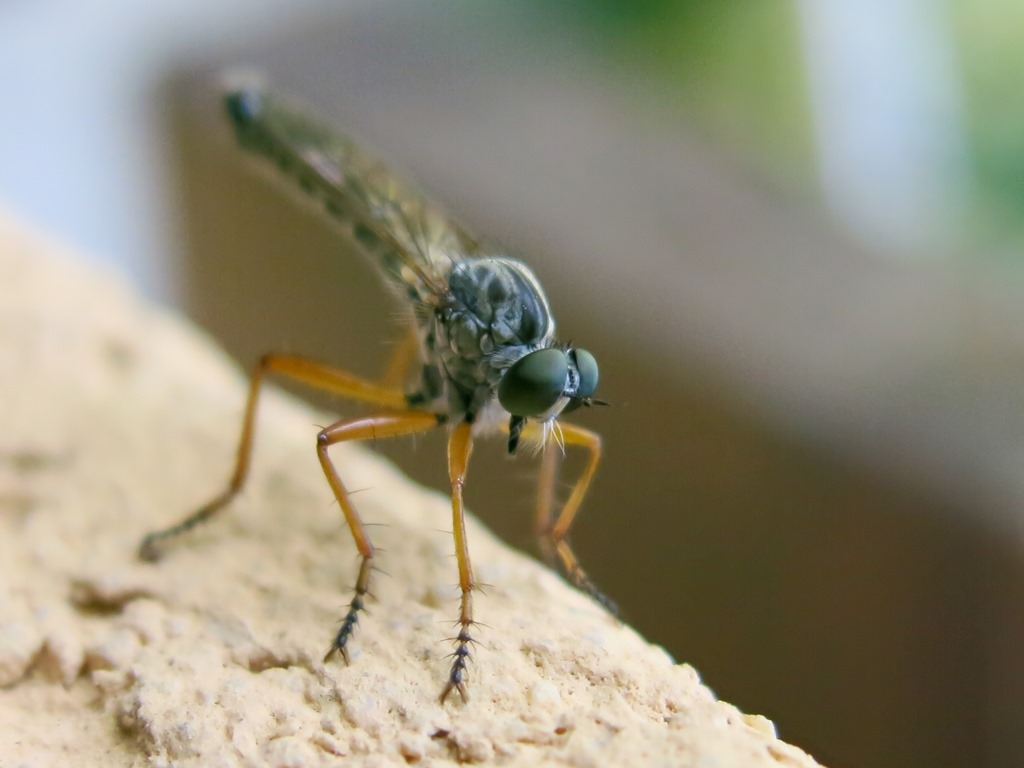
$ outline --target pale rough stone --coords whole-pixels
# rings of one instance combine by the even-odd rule
[[[771,722],[716,700],[691,667],[672,660],[533,561],[511,551],[471,519],[468,533],[475,562],[495,587],[476,599],[481,627],[471,672],[469,704],[437,702],[448,665],[440,639],[456,612],[451,545],[436,533],[451,527],[446,497],[415,486],[371,452],[342,445],[332,452],[343,476],[361,490],[356,501],[383,549],[380,565],[391,575],[374,583],[375,600],[352,642],[352,666],[321,660],[354,578],[355,555],[312,453],[312,424],[328,422],[297,402],[269,392],[261,406],[255,460],[248,489],[223,516],[174,547],[158,565],[139,563],[134,551],[143,532],[174,521],[221,489],[230,471],[244,394],[244,378],[210,343],[183,322],[141,304],[128,290],[60,256],[60,249],[0,216],[0,584],[0,720],[5,764],[57,764],[70,754],[76,766],[363,766],[448,765],[458,761],[511,766],[813,766],[813,759],[776,738]]]
[[[13,684],[25,675],[34,656],[42,650],[44,638],[38,627],[28,620],[12,617],[0,618],[0,686],[7,686]]]

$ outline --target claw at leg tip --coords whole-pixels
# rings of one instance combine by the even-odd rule
[[[139,559],[145,562],[152,563],[157,562],[160,558],[161,554],[155,538],[151,536],[144,537],[137,550],[137,555]]]
[[[454,690],[458,692],[463,703],[468,703],[468,693],[464,682],[461,681],[457,682],[450,680],[446,684],[439,698],[439,702],[443,705],[450,693]]]

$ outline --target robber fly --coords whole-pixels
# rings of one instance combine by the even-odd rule
[[[225,490],[180,523],[145,536],[139,556],[151,561],[160,557],[161,545],[219,513],[241,490],[249,470],[258,397],[268,373],[379,407],[372,415],[340,420],[318,432],[315,449],[324,475],[342,511],[361,558],[353,596],[324,661],[337,654],[349,663],[348,649],[368,592],[375,552],[368,533],[327,451],[339,442],[415,434],[440,427],[448,429],[447,453],[461,603],[450,671],[440,698],[442,703],[454,689],[466,701],[467,665],[472,644],[474,580],[464,522],[463,489],[474,438],[491,433],[505,434],[510,454],[525,440],[556,449],[544,451],[536,525],[540,538],[558,559],[571,582],[611,608],[582,569],[566,538],[600,462],[600,436],[557,418],[579,407],[604,403],[593,396],[599,380],[596,358],[584,349],[556,341],[554,317],[537,278],[523,262],[488,249],[341,136],[258,86],[229,89],[223,98],[227,116],[239,146],[266,161],[332,217],[382,273],[388,286],[407,310],[412,332],[384,380],[369,380],[322,362],[289,354],[266,354],[252,371],[234,472]],[[566,503],[554,514],[554,490],[558,456],[566,446],[580,446],[588,457]]]

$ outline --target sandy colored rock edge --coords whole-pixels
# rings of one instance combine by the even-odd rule
[[[776,738],[771,722],[716,700],[691,667],[676,663],[537,563],[507,548],[472,520],[469,535],[478,578],[492,586],[477,599],[478,617],[485,625],[471,670],[471,702],[441,706],[436,699],[447,669],[445,637],[457,611],[448,501],[438,493],[415,486],[370,451],[341,447],[333,454],[363,513],[384,553],[371,611],[355,638],[351,666],[320,661],[356,573],[354,550],[312,455],[314,426],[330,419],[280,395],[267,396],[260,415],[257,453],[248,490],[223,518],[194,535],[157,566],[137,562],[134,551],[143,532],[175,520],[220,488],[229,471],[244,393],[243,376],[204,337],[181,321],[143,304],[116,281],[92,273],[57,247],[6,218],[0,220],[0,584],[0,766],[267,765],[281,766],[498,764],[511,766],[704,765],[732,766],[817,765],[808,755]]]

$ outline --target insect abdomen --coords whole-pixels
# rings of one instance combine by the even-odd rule
[[[402,195],[408,195],[384,167],[360,153],[352,143],[304,114],[280,102],[256,86],[227,91],[224,102],[237,141],[242,148],[273,163],[276,168],[300,187],[304,200],[315,200],[390,280],[414,302],[423,300],[423,279],[414,270],[407,269],[411,261],[407,252],[409,244],[402,241],[398,219],[402,216]],[[427,265],[420,265],[419,274],[423,274]]]

